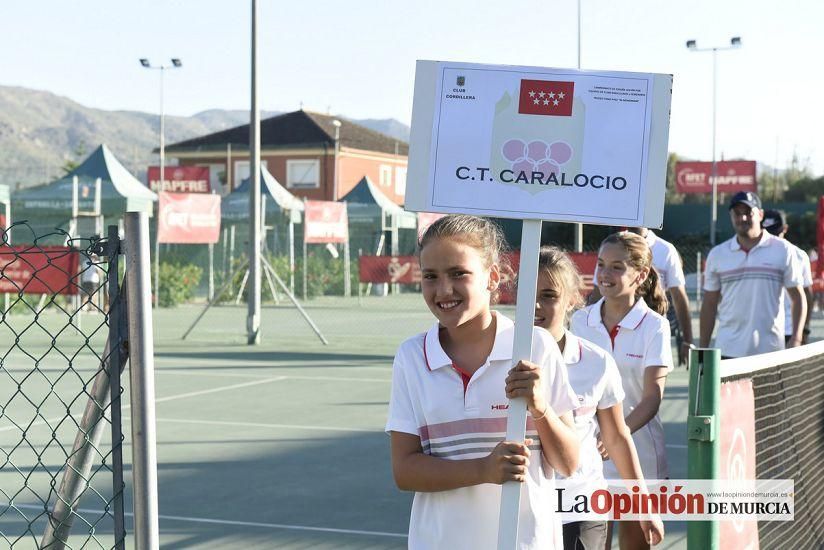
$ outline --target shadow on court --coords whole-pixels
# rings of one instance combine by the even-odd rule
[[[268,439],[204,440],[196,435],[191,441],[168,441],[160,445],[159,453],[173,459],[160,461],[158,474],[163,548],[282,548],[295,547],[360,548],[404,548],[406,538],[387,534],[406,534],[412,494],[402,493],[395,488],[389,467],[388,438],[384,433],[329,436],[323,432],[314,432],[318,437]],[[210,455],[198,460],[197,444],[209,445]],[[345,531],[375,532],[370,534]]]
[[[352,362],[353,364],[345,366],[355,367],[362,366],[356,362],[381,362],[391,364],[395,356],[390,355],[357,354],[334,352],[325,353],[309,352],[298,352],[294,351],[284,352],[265,350],[249,350],[248,346],[238,347],[237,351],[206,351],[162,352],[156,353],[156,358],[173,359],[202,359],[231,361],[242,363],[246,361],[256,361],[267,362],[266,368],[277,368],[276,362]],[[229,366],[219,365],[220,369],[243,368],[252,368],[242,364]],[[196,368],[204,368],[200,366]]]

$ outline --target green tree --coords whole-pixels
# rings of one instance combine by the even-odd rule
[[[61,167],[65,176],[67,175],[77,168],[86,155],[85,143],[81,140],[77,145],[72,153],[72,158],[67,159]]]
[[[820,196],[824,196],[824,175],[817,178],[807,177],[802,178],[791,183],[788,189],[784,194],[784,199],[789,202],[817,202]]]

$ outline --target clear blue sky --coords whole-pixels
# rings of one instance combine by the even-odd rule
[[[688,52],[684,41],[695,38],[701,46],[726,45],[732,36],[742,36],[743,48],[718,54],[718,152],[728,158],[744,157],[784,167],[794,150],[819,174],[824,173],[824,108],[821,101],[824,5],[820,0],[786,1],[744,0],[672,2],[657,0],[583,0],[582,67],[590,69],[666,72],[675,74],[669,150],[708,161],[711,153],[712,54]],[[390,2],[385,0],[260,1],[262,108],[293,111],[303,102],[305,108],[357,118],[395,118],[410,123],[415,59],[433,59],[575,68],[576,60],[576,2],[572,0],[467,0]],[[166,75],[166,112],[185,116],[210,108],[249,108],[249,46],[250,2],[241,0],[143,0],[136,2],[42,0],[38,2],[5,2],[0,15],[0,83],[49,90],[91,107],[158,112],[158,74],[141,68],[137,58],[148,57],[154,62],[180,57],[185,67]]]

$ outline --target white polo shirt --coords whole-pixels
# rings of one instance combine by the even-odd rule
[[[658,274],[662,288],[666,291],[671,288],[685,285],[685,278],[681,259],[674,245],[658,237],[652,230],[648,230],[645,238],[652,252],[652,263]]]
[[[802,277],[802,287],[807,288],[812,286],[812,279],[810,259],[809,255],[803,250],[793,244],[795,254],[798,262]],[[793,331],[792,320],[792,303],[786,288],[782,294],[782,299],[784,304],[785,330],[785,336],[791,336]],[[812,304],[807,304],[808,308],[812,307]]]
[[[466,385],[441,345],[437,322],[427,333],[410,338],[401,344],[394,361],[392,386],[386,430],[419,435],[424,453],[449,460],[475,459],[487,456],[498,443],[505,440],[508,400],[505,394],[505,379],[512,366],[514,323],[496,311],[497,322],[494,346],[485,364],[476,371]],[[501,486],[496,484],[483,484],[451,490],[426,493],[416,492],[413,499],[408,542],[410,549],[495,549],[497,540]],[[554,471],[542,458],[540,443],[534,421],[527,419],[527,436],[534,440],[527,479],[522,486],[518,538],[518,549],[562,548],[560,521],[554,510]],[[542,328],[534,328],[532,361],[544,368],[547,402],[559,416],[571,411],[577,406],[577,399],[568,382],[566,369],[554,339]]]
[[[580,456],[579,467],[569,479],[580,482],[568,488],[564,495],[571,498],[566,500],[563,509],[570,509],[575,494],[589,494],[600,488],[606,488],[603,472],[603,460],[597,449],[597,435],[600,431],[596,415],[598,409],[607,409],[621,403],[625,396],[619,371],[612,357],[604,350],[587,340],[580,338],[566,330],[563,356],[572,389],[577,394],[578,408],[573,411],[576,431],[580,442]],[[563,524],[577,519],[564,519]]]
[[[576,312],[571,320],[571,332],[611,352],[619,370],[625,395],[623,406],[625,417],[637,407],[643,396],[644,374],[647,367],[666,367],[668,372],[673,369],[669,322],[662,316],[651,310],[640,298],[610,334],[603,323],[601,313],[602,300]],[[662,479],[668,476],[663,427],[660,417],[657,413],[648,423],[632,434],[645,479]],[[612,461],[604,461],[604,474],[607,479],[621,479]]]
[[[759,241],[748,253],[742,249],[735,236],[713,248],[708,255],[704,280],[704,291],[720,291],[720,302],[718,306],[715,347],[720,347],[722,356],[739,357],[770,352],[784,349],[784,319],[781,296],[783,287],[794,287],[802,285],[801,271],[790,243],[763,231]]]

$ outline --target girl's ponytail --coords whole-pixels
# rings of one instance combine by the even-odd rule
[[[663,289],[662,289],[656,269],[650,264],[649,273],[645,281],[639,288],[637,294],[644,299],[648,306],[654,311],[665,317],[669,306],[667,298]]]

